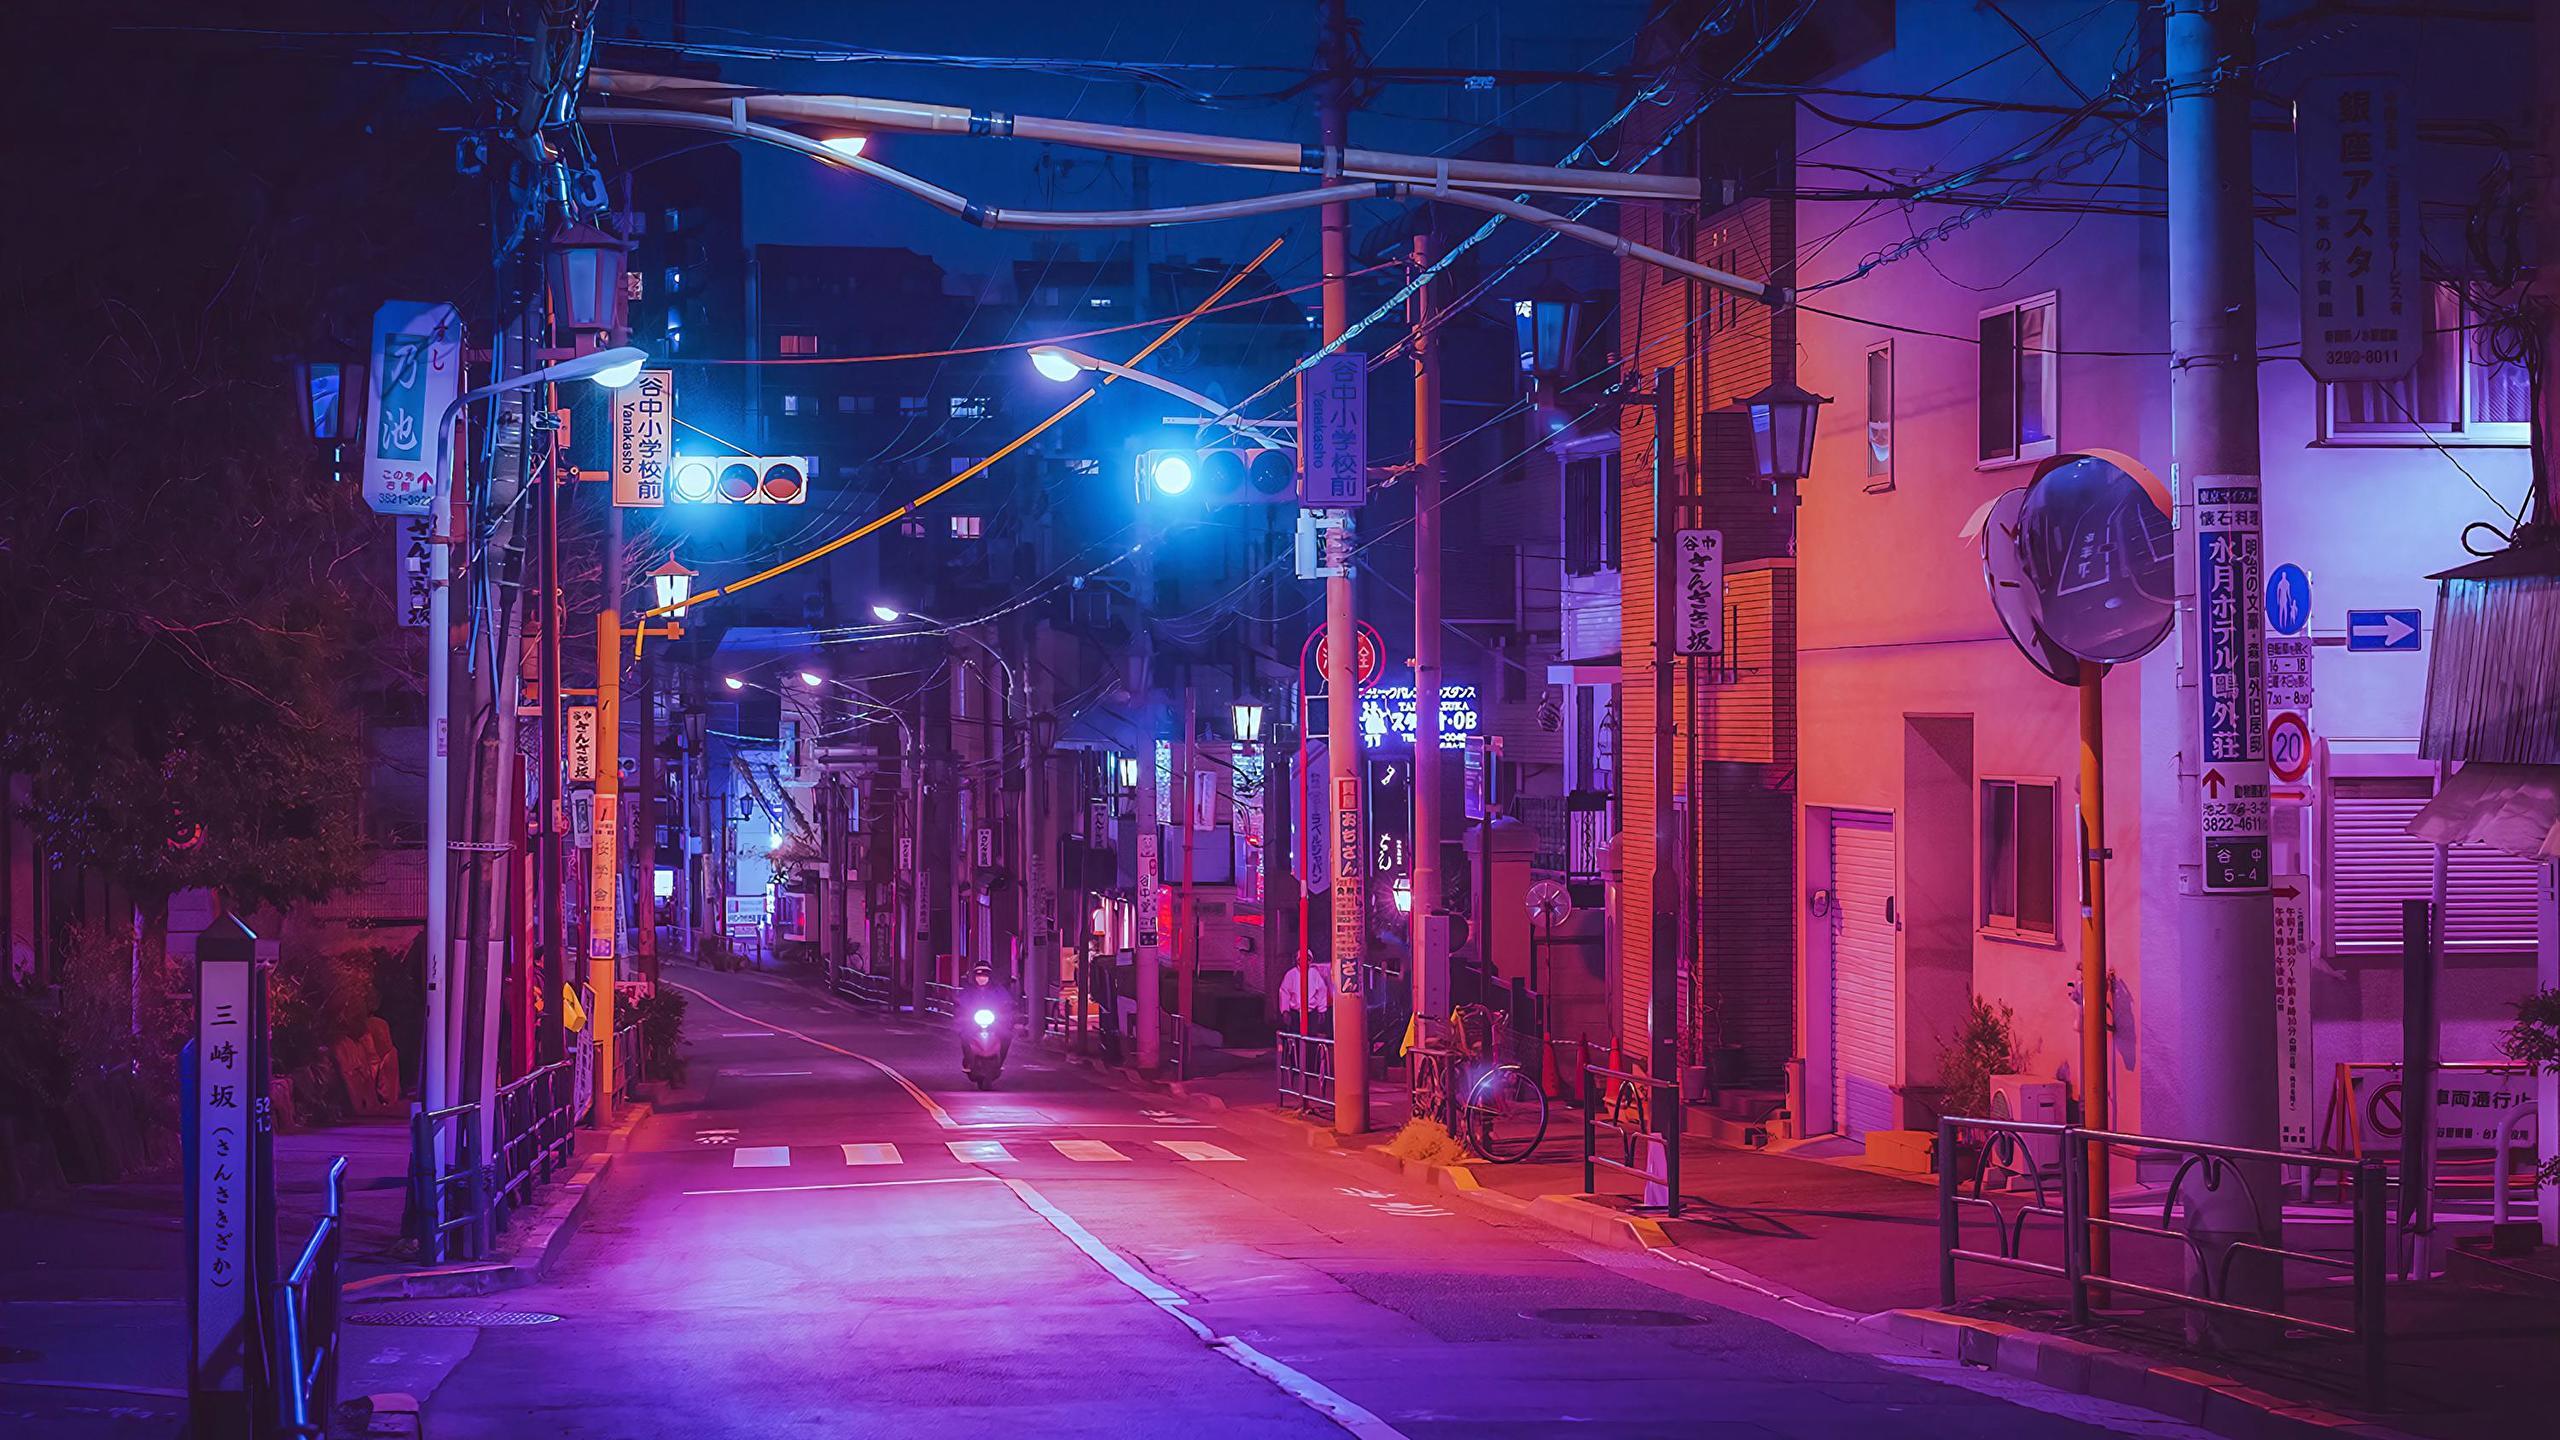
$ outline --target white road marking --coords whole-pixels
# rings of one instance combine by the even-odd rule
[[[840,1182],[791,1185],[702,1189],[682,1192],[689,1197],[732,1195],[749,1195],[835,1191],[936,1185],[996,1183],[997,1177],[973,1174],[971,1175],[856,1182]]]
[[[772,1168],[787,1167],[790,1163],[790,1150],[788,1146],[743,1146],[733,1150],[733,1168]]]
[[[964,1140],[946,1142],[950,1151],[956,1159],[964,1163],[1008,1163],[1015,1159],[1002,1142],[990,1140]]]
[[[1087,1139],[1064,1139],[1051,1141],[1052,1146],[1067,1159],[1083,1162],[1124,1162],[1130,1159],[1106,1142]]]
[[[1232,1162],[1241,1161],[1243,1157],[1216,1145],[1207,1142],[1160,1140],[1155,1143],[1186,1161],[1203,1162],[1227,1161]]]
[[[894,1165],[902,1163],[902,1157],[896,1145],[889,1143],[845,1143],[841,1147],[845,1162],[848,1166]]]
[[[759,1031],[724,1032],[720,1038],[775,1038],[775,1032],[768,1030]]]
[[[802,1070],[766,1071],[724,1070],[719,1072],[722,1077],[745,1078],[773,1078],[806,1077],[812,1076],[814,1072]]]
[[[836,1054],[868,1064],[898,1085],[944,1129],[961,1128],[956,1120],[937,1102],[896,1069],[872,1057],[837,1046],[785,1027],[775,1026],[775,1031]],[[752,1017],[727,1006],[698,990],[674,981],[667,981],[675,988],[741,1021],[759,1023]]]
[[[1451,1216],[1454,1212],[1445,1208],[1425,1203],[1409,1202],[1372,1203],[1371,1208],[1399,1218],[1426,1218]]]

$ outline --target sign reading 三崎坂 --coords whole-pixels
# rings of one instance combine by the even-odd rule
[[[1359,727],[1365,747],[1373,749],[1389,744],[1412,745],[1417,735],[1419,711],[1415,686],[1391,685],[1369,688],[1360,693],[1358,708]],[[1481,725],[1475,685],[1443,684],[1439,691],[1439,748],[1444,751],[1463,751],[1467,740]]]
[[[434,592],[433,553],[435,524],[432,515],[416,514],[393,517],[394,549],[394,574],[393,599],[402,627],[425,628],[430,622]]]
[[[669,459],[675,390],[672,370],[643,369],[633,383],[612,394],[612,504],[623,507],[662,507],[666,502],[665,484]]]
[[[1345,508],[1365,505],[1367,490],[1367,356],[1343,351],[1320,360],[1298,374],[1299,500],[1304,507]]]
[[[256,966],[251,954],[233,958],[199,957],[192,1156],[195,1221],[192,1231],[195,1296],[194,1381],[211,1389],[240,1390],[252,1299],[258,1287],[256,1244],[258,1167],[257,1108],[266,1098],[266,1078],[254,1069],[263,1044],[263,1018],[253,1000]]]
[[[572,783],[593,783],[597,780],[599,707],[591,705],[566,706],[566,723],[568,779]]]
[[[2197,774],[2202,889],[2207,893],[2255,893],[2269,888],[2269,775],[2264,751],[2267,729],[2265,655],[2262,615],[2260,489],[2254,477],[2207,476],[2198,483],[2193,521],[2198,580],[2200,751]]]
[[[438,450],[434,429],[460,391],[462,325],[454,308],[447,304],[393,301],[383,304],[374,314],[370,376],[362,456],[365,501],[375,512],[387,514],[430,514],[434,507]]]
[[[2279,1078],[2279,1148],[2305,1151],[2313,1147],[2313,1103],[2316,1080],[2308,986],[2311,955],[2307,878],[2302,876],[2281,876],[2274,882],[2273,951],[2277,1021],[2276,1050]]]
[[[2300,249],[2301,363],[2321,382],[2392,380],[2408,376],[2419,362],[2432,316],[2421,274],[2420,194],[2414,170],[2413,118],[2403,80],[2387,75],[2323,76],[2307,82],[2296,104],[2297,191],[2295,210]]]
[[[1724,584],[1721,531],[1685,528],[1675,532],[1670,580],[1675,632],[1674,653],[1685,655],[1721,654],[1724,648]]]

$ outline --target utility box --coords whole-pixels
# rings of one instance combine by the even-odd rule
[[[2010,1074],[1991,1077],[1991,1118],[2054,1125],[2068,1123],[2069,1088],[2059,1080],[2037,1076]],[[1986,1166],[1997,1160],[2011,1161],[1998,1167],[2032,1183],[2035,1174],[2057,1183],[2060,1172],[2060,1139],[2054,1135],[2020,1136],[2025,1159],[1994,1152],[1986,1155]]]

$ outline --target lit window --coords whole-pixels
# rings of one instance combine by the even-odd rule
[[[2056,899],[2054,871],[2055,787],[2050,783],[1989,779],[1982,784],[1980,925],[1994,932],[2051,937],[2055,932]]]
[[[1978,373],[1979,461],[1988,464],[2043,458],[2056,453],[2057,301],[2048,295],[1982,313],[1979,320]]]
[[[950,519],[950,530],[954,539],[974,540],[982,538],[982,517],[974,515],[952,515]]]
[[[898,413],[905,417],[921,416],[926,408],[926,399],[920,396],[900,396],[898,403]]]
[[[965,419],[972,420],[987,418],[991,410],[990,401],[985,397],[971,397],[953,396],[948,401],[949,418],[957,420]]]
[[[923,539],[927,532],[924,523],[919,520],[908,520],[900,523],[899,532],[905,538]]]
[[[1873,493],[1892,489],[1894,375],[1892,343],[1888,341],[1873,346],[1867,351],[1866,374],[1867,489]]]
[[[781,398],[781,406],[783,414],[795,416],[800,413],[801,403],[801,397],[794,394],[784,394]]]
[[[663,287],[666,292],[671,294],[680,292],[682,288],[683,272],[681,268],[670,266],[664,270]]]
[[[2531,384],[2523,362],[2501,355],[2500,327],[2452,285],[2429,284],[2430,311],[2423,349],[2413,375],[2394,381],[2361,381],[2322,386],[2325,438],[2340,440],[2413,440],[2423,436],[2456,438],[2475,443],[2526,445],[2530,438]]]
[[[783,357],[814,356],[819,353],[818,339],[814,334],[796,333],[784,333],[779,338],[779,352]]]
[[[1089,307],[1097,310],[1110,308],[1112,301],[1107,297],[1095,296],[1088,300]]]

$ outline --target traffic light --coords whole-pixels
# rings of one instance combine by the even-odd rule
[[[685,505],[801,505],[806,501],[813,461],[805,456],[678,457],[668,484],[669,503]]]
[[[1196,491],[1203,506],[1291,504],[1296,502],[1296,467],[1293,453],[1248,442],[1197,448],[1170,448],[1145,451],[1139,458],[1139,480],[1142,488],[1167,495],[1181,495]]]

